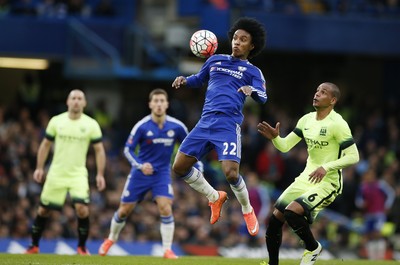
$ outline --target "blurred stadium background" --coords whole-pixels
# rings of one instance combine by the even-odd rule
[[[349,121],[362,157],[358,165],[345,170],[344,193],[324,212],[313,226],[316,236],[325,247],[324,258],[368,258],[368,240],[363,231],[365,211],[355,205],[356,194],[371,168],[378,180],[390,185],[395,195],[393,203],[384,211],[388,219],[381,231],[386,259],[400,259],[400,171],[399,167],[400,149],[400,4],[397,0],[144,0],[0,0],[0,252],[21,253],[29,243],[29,230],[36,210],[41,187],[32,181],[37,149],[50,116],[66,110],[65,99],[70,89],[81,88],[86,92],[88,100],[87,112],[101,122],[107,150],[107,191],[99,193],[92,187],[90,250],[94,254],[102,239],[108,235],[109,223],[118,205],[120,193],[130,168],[122,154],[121,150],[132,126],[148,112],[147,99],[149,91],[157,87],[165,88],[170,95],[170,114],[184,121],[190,130],[200,116],[204,90],[171,90],[171,83],[177,74],[187,75],[196,72],[203,62],[190,53],[188,45],[190,35],[196,30],[204,28],[213,31],[219,39],[218,53],[231,53],[226,34],[232,21],[241,16],[255,17],[265,24],[267,31],[267,46],[263,53],[251,61],[262,69],[267,80],[269,99],[265,106],[259,106],[250,101],[246,103],[243,130],[242,173],[246,176],[250,194],[264,228],[273,202],[303,167],[306,156],[302,146],[285,155],[279,153],[257,134],[256,125],[260,120],[281,121],[283,134],[288,133],[301,115],[312,108],[312,96],[318,84],[327,80],[338,84],[344,94],[336,110]],[[179,255],[219,255],[233,257],[266,257],[263,228],[258,238],[250,238],[247,234],[239,206],[234,198],[228,202],[220,222],[210,227],[207,202],[178,180],[174,181],[176,197],[174,211],[176,223],[175,248]],[[160,255],[157,208],[147,200],[130,217],[114,255],[141,254]],[[75,248],[76,222],[72,208],[67,203],[62,214],[55,213],[44,234],[42,252],[72,254]],[[214,186],[230,191],[216,161],[215,154],[211,153],[204,161],[207,176]],[[297,259],[301,254],[296,237],[286,227],[284,235],[282,256]],[[93,174],[95,168],[93,154],[89,154],[88,167]]]

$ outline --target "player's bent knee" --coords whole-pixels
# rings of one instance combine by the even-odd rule
[[[192,166],[192,164],[178,163],[174,163],[173,167],[172,165],[172,170],[175,175],[175,176],[179,177],[183,177],[190,173]]]
[[[233,185],[237,184],[239,180],[239,176],[238,171],[232,168],[229,169],[224,171],[225,176],[228,183]]]
[[[289,210],[285,209],[284,214],[285,219],[288,221],[289,224],[293,219],[296,219],[299,215],[291,210]]]
[[[37,209],[37,214],[42,217],[49,217],[50,215],[50,209],[44,208],[46,207],[39,206],[38,211]]]
[[[282,232],[282,227],[284,222],[280,221],[275,215],[271,215],[271,216],[269,220],[268,226],[266,230],[266,238],[270,238],[274,237],[278,234],[280,235]]]
[[[86,205],[79,205],[78,207],[78,205],[74,208],[76,208],[76,213],[79,218],[85,218],[89,216],[89,207]]]

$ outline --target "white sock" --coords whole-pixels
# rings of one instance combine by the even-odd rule
[[[246,214],[251,212],[253,208],[252,207],[250,203],[248,191],[245,183],[242,177],[242,176],[239,175],[239,179],[237,183],[234,185],[230,184],[230,186],[235,195],[242,207],[242,210],[243,214]]]
[[[173,240],[174,231],[175,225],[173,216],[172,215],[170,216],[161,216],[161,220],[160,231],[161,234],[163,251],[165,252],[167,250],[171,249]]]
[[[192,167],[192,169],[188,175],[182,178],[187,183],[195,190],[204,195],[208,198],[209,201],[214,202],[219,198],[219,194],[218,193],[207,181],[199,170],[194,167]]]
[[[110,233],[108,237],[108,239],[113,240],[111,241],[116,242],[118,239],[119,235],[121,231],[124,227],[126,222],[124,221],[127,219],[123,219],[118,216],[118,212],[119,211],[115,212],[114,216],[112,219],[110,229]]]

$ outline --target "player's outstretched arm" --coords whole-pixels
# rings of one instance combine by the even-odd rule
[[[267,122],[263,121],[257,125],[258,131],[258,132],[266,138],[271,140],[274,146],[280,151],[284,153],[285,153],[292,149],[302,138],[300,137],[295,133],[293,131],[283,138],[280,137],[280,124],[278,121],[274,128],[269,124]]]
[[[274,129],[274,127],[273,127],[268,123],[264,121],[260,123],[257,126],[258,131],[261,135],[270,140],[274,139],[279,136],[280,124],[278,121]]]
[[[179,77],[176,77],[172,84],[172,87],[176,89],[181,88],[179,87],[184,86],[188,83],[187,82],[186,78],[182,76],[177,76]]]

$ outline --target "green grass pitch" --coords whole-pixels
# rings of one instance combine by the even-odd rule
[[[166,260],[160,257],[140,256],[110,256],[102,257],[97,255],[89,256],[67,255],[43,254],[34,255],[14,254],[0,254],[0,264],[5,265],[13,264],[24,265],[78,265],[82,264],[89,265],[141,265],[222,265],[244,265],[251,264],[258,265],[264,260],[260,259],[226,258],[220,257],[189,256],[181,257],[176,260]],[[315,265],[383,265],[398,265],[399,263],[395,261],[378,261],[356,260],[318,260]],[[298,265],[301,260],[282,260],[279,265]]]

